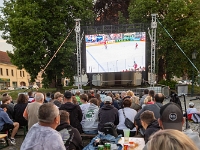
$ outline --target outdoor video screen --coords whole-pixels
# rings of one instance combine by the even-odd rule
[[[85,34],[86,48],[86,59],[87,73],[95,73],[116,72],[141,71],[145,71],[145,54],[146,36],[145,32],[133,32],[129,33],[100,34],[86,35]]]

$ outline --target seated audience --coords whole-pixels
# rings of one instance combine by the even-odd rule
[[[104,100],[104,105],[100,108],[98,116],[99,119],[98,130],[99,133],[104,133],[104,124],[110,122],[111,122],[115,125],[117,126],[119,123],[118,109],[117,109],[112,105],[112,101],[113,102],[111,97],[110,96],[106,96]]]
[[[28,102],[28,96],[24,94],[21,94],[18,96],[17,103],[14,107],[14,120],[19,123],[20,126],[28,126],[28,122],[23,116],[24,111],[27,106]]]
[[[189,104],[189,108],[186,110],[189,121],[190,120],[194,121],[195,123],[199,123],[200,121],[200,111],[197,110],[194,106],[195,106],[193,102],[190,102]],[[185,113],[184,116],[186,115]]]
[[[15,105],[11,103],[12,99],[13,98],[9,95],[5,96],[3,96],[2,100],[2,104],[7,104],[7,114],[8,114],[10,119],[13,120],[14,106]]]
[[[53,102],[59,109],[60,107],[63,103],[63,94],[59,93],[61,92],[56,92],[54,95],[54,100]]]
[[[83,149],[82,140],[81,136],[79,132],[76,128],[74,128],[70,125],[69,114],[69,113],[64,110],[60,110],[60,125],[57,126],[56,130],[60,133],[65,145],[66,149],[71,150],[81,150]]]
[[[23,116],[27,121],[28,119],[28,130],[36,123],[38,122],[38,113],[39,107],[43,104],[44,100],[44,96],[43,94],[38,92],[39,93],[36,93],[34,98],[35,100],[35,102],[29,103],[24,111]]]
[[[142,108],[139,104],[139,97],[135,96],[131,98],[130,97],[131,103],[132,101],[130,108],[131,108],[137,111],[137,112]]]
[[[80,101],[81,103],[80,107],[82,111],[82,112],[84,116],[84,110],[85,112],[86,108],[87,110],[90,105],[90,103],[88,103],[88,98],[86,94],[81,94],[80,97]]]
[[[123,108],[119,110],[118,109],[119,120],[119,124],[117,126],[117,130],[118,134],[122,134],[124,137],[123,129],[129,129],[125,126],[124,121],[125,123],[125,117],[126,115],[126,118],[129,118],[134,124],[134,119],[136,114],[137,114],[136,110],[135,110],[131,108],[130,109],[131,104],[131,100],[128,98],[127,98],[123,100]],[[131,137],[135,136],[136,132],[136,128],[133,128],[130,132],[130,137]],[[125,115],[124,117],[124,113]]]
[[[112,105],[119,110],[119,106],[117,101],[114,99],[113,98],[113,94],[110,92],[106,94],[108,96],[112,98],[112,102],[111,105]],[[101,108],[105,103],[103,101],[100,105]]]
[[[41,105],[38,111],[38,118],[39,122],[33,125],[31,129],[28,132],[21,146],[20,150],[64,150],[66,149],[62,140],[62,139],[61,135],[54,129],[60,124],[60,117],[58,108],[53,104],[51,103],[44,103],[46,104]]]
[[[11,144],[15,145],[16,144],[15,139],[14,137],[17,132],[19,127],[19,123],[18,122],[14,122],[11,120],[6,112],[7,110],[7,106],[6,104],[2,104],[0,108],[0,131],[2,132],[7,131],[11,129],[12,130],[11,135],[8,136],[11,136],[7,138],[10,140]]]
[[[95,98],[91,98],[90,100],[90,104],[89,106],[84,112],[82,123],[83,132],[86,134],[98,134],[98,122],[99,124],[98,117],[99,109],[98,104],[98,100]]]
[[[177,130],[168,129],[166,130],[161,130],[155,133],[150,139],[147,146],[149,148],[146,150],[199,150],[197,146],[194,143],[188,136],[181,132]]]
[[[149,91],[150,90],[146,89],[144,90],[144,94],[140,100],[140,105],[141,107],[144,103],[144,99],[148,96]]]
[[[49,93],[46,93],[46,100],[48,103],[51,99],[51,93],[47,92]]]
[[[28,102],[34,102],[34,95],[32,91],[29,91],[28,94],[29,99]]]
[[[70,125],[75,128],[78,129],[79,132],[82,133],[82,128],[81,124],[82,118],[82,112],[79,105],[74,104],[72,101],[72,93],[68,91],[66,93],[65,91],[64,98],[64,104],[61,105],[60,110],[64,110],[68,112],[69,112],[70,116]]]
[[[156,120],[153,112],[148,110],[147,110],[143,112],[140,116],[141,123],[144,129],[145,129],[144,133],[144,137],[145,143],[147,143],[149,139],[150,136],[154,133],[160,130],[160,127],[157,120]]]

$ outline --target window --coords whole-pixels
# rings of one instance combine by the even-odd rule
[[[21,73],[23,73],[23,77],[25,77],[24,71]]]
[[[0,68],[0,75],[3,75],[3,70],[4,69]]]
[[[14,76],[14,72],[12,68],[11,71],[11,75]]]
[[[22,71],[20,71],[20,77],[22,77]]]
[[[6,71],[6,75],[9,76],[9,73],[7,68]]]

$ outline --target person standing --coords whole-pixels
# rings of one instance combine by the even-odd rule
[[[23,116],[27,121],[28,119],[28,130],[36,123],[38,122],[38,111],[41,105],[43,104],[44,100],[44,95],[41,93],[36,93],[34,98],[35,100],[35,102],[31,103],[29,103],[24,111]]]

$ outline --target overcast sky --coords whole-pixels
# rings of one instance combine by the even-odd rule
[[[0,30],[0,51],[8,51],[6,50],[12,51],[13,49],[11,45],[6,43],[6,41],[1,38],[2,33]],[[0,6],[3,6],[3,0],[0,0]]]

